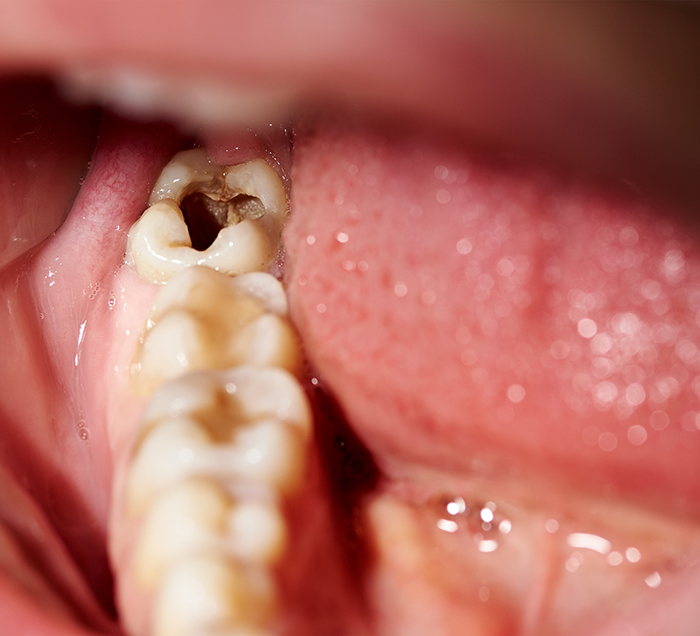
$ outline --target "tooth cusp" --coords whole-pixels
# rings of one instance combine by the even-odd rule
[[[274,503],[258,501],[245,501],[233,507],[227,520],[227,533],[233,555],[239,560],[244,562],[271,565],[275,563],[282,557],[287,543],[287,527],[279,507]]]
[[[168,486],[181,480],[192,474],[196,458],[202,451],[211,445],[211,439],[204,429],[194,420],[184,417],[169,419],[150,430],[141,441],[129,472],[127,488],[127,509],[132,517],[141,516],[152,502],[157,494]]]
[[[296,334],[285,316],[287,307],[282,286],[273,276],[259,272],[232,279],[205,267],[196,267],[178,274],[159,293],[140,339],[131,369],[131,386],[140,395],[150,395],[161,385],[184,374],[205,369],[225,369],[245,364],[280,367],[295,373],[301,369],[301,354]]]
[[[274,593],[269,579],[256,572],[247,572],[219,554],[204,554],[179,560],[169,568],[157,593],[154,610],[153,633],[157,636],[188,636],[206,633],[227,633],[242,628],[253,629],[266,621],[272,610]]]
[[[225,530],[231,507],[230,497],[226,491],[213,481],[204,479],[190,479],[179,484],[167,491],[155,501],[144,520],[134,558],[136,581],[145,590],[153,590],[160,581],[168,564],[188,553],[194,553],[214,547],[217,536]]]

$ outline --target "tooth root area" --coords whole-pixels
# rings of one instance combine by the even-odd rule
[[[127,261],[142,278],[154,282],[165,282],[184,269],[198,265],[203,265],[230,275],[267,270],[277,254],[282,227],[287,211],[286,193],[279,177],[264,160],[258,159],[236,166],[218,166],[210,161],[204,148],[179,152],[164,169],[151,194],[150,206],[130,230],[127,245]]]
[[[274,602],[274,592],[270,580],[261,571],[247,570],[220,556],[203,554],[189,557],[175,563],[169,568],[157,593],[153,615],[153,632],[155,636],[190,636],[194,634],[212,634],[244,632],[255,633],[272,613]]]
[[[203,267],[195,267],[178,274],[158,294],[140,340],[131,368],[133,390],[142,395],[150,395],[161,385],[184,374],[206,369],[225,369],[245,364],[280,367],[296,374],[301,369],[302,359],[297,337],[286,317],[286,296],[280,283],[271,275],[259,272],[232,278]]]

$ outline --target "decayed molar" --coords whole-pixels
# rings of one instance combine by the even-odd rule
[[[197,265],[203,265],[230,275],[268,270],[278,252],[282,227],[287,213],[287,198],[281,179],[264,160],[258,159],[235,166],[218,166],[210,161],[204,148],[179,152],[164,169],[151,194],[149,207],[130,230],[127,245],[127,261],[143,279],[164,283],[181,270]]]
[[[162,388],[154,397],[143,421],[143,431],[136,444],[134,460],[129,472],[127,489],[127,510],[132,517],[142,515],[157,495],[171,485],[194,475],[206,475],[216,478],[233,490],[250,491],[276,489],[283,493],[295,490],[303,476],[305,449],[310,433],[311,417],[306,398],[298,382],[283,369],[240,367],[223,372],[210,372],[186,376]]]
[[[177,275],[158,294],[140,339],[131,369],[132,389],[140,395],[150,395],[158,387],[168,381],[185,374],[204,369],[224,369],[243,364],[280,367],[296,373],[301,365],[301,356],[296,335],[286,318],[286,296],[280,283],[272,275],[256,272],[232,278],[205,267],[192,267]]]

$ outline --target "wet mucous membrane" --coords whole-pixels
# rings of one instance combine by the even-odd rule
[[[55,518],[26,507],[56,549],[44,570],[62,573],[46,604],[67,626],[74,619],[109,634],[118,628],[107,616],[112,598],[120,630],[132,635],[317,634],[666,634],[671,620],[697,633],[700,475],[700,256],[696,221],[632,193],[507,156],[472,152],[439,131],[393,125],[358,112],[302,112],[292,131],[278,124],[194,140],[164,123],[145,123],[66,106],[69,115],[92,120],[98,146],[83,141],[90,166],[67,218],[44,244],[3,268],[8,359],[16,361],[17,373],[7,373],[3,412],[53,441],[54,451],[33,461],[51,467],[78,466],[61,485],[74,499],[55,497],[56,484],[37,489],[36,498]],[[43,397],[17,404],[29,377],[42,378]],[[42,99],[58,112],[63,102],[44,85]],[[50,422],[69,423],[74,436],[60,439]],[[75,505],[95,522],[75,528]],[[13,466],[31,464],[29,450]]]

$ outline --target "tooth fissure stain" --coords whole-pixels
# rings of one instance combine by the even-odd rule
[[[220,166],[211,162],[203,148],[179,152],[164,169],[151,194],[149,207],[129,231],[126,261],[143,279],[163,283],[179,272],[195,265],[204,265],[232,276],[248,272],[268,270],[278,255],[281,233],[288,207],[284,185],[275,171],[262,158],[235,166]]]
[[[180,206],[191,240],[193,250],[204,251],[212,245],[223,228],[237,224],[244,220],[255,220],[261,218],[265,212],[264,204],[257,197],[241,194],[227,200],[218,200],[213,198],[208,194],[200,192],[194,192],[184,198]]]

